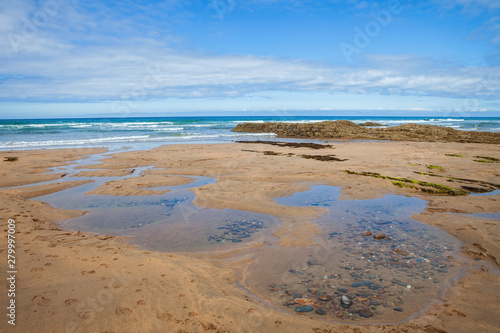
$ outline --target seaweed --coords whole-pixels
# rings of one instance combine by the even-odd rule
[[[313,159],[321,161],[329,161],[327,162],[336,161],[344,161],[347,159],[340,159],[336,157],[334,156],[336,155],[301,155],[302,158],[309,159]]]
[[[7,162],[13,162],[18,161],[19,158],[17,157],[4,157],[4,161]]]
[[[500,163],[500,159],[494,158],[495,157],[481,156],[474,156],[474,158],[478,158],[486,161],[483,161],[473,160],[479,162],[494,163]]]
[[[261,144],[265,144],[277,146],[282,147],[303,148],[318,149],[327,149],[325,148],[335,149],[332,145],[326,144],[306,143],[286,142],[264,141],[234,141],[237,143]]]
[[[499,162],[488,160],[474,160],[475,162],[484,163],[499,163]]]
[[[401,188],[406,187],[416,189],[427,193],[442,194],[457,196],[458,195],[466,195],[470,193],[470,192],[462,189],[458,189],[447,186],[440,184],[427,182],[414,179],[394,177],[389,176],[381,175],[377,173],[369,172],[356,172],[348,170],[343,171],[349,174],[353,174],[362,176],[366,176],[390,180],[392,184]]]
[[[455,154],[445,154],[445,156],[456,157],[463,157],[463,155]]]
[[[467,190],[475,188],[476,190],[470,192],[475,192],[479,193],[488,192],[494,191],[496,189],[500,189],[500,184],[479,180],[463,178],[440,175],[430,172],[427,173],[423,172],[418,172],[414,171],[414,173],[421,175],[434,177],[438,177],[445,178],[449,181],[452,181],[468,185],[461,185],[461,187]],[[477,185],[481,186],[485,191],[480,190],[476,187],[469,186],[472,185]]]
[[[444,168],[440,166],[434,165],[427,165],[426,167],[429,169],[436,169],[440,171],[444,171]]]

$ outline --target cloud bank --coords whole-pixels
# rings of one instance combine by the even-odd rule
[[[409,55],[365,55],[362,65],[354,66],[301,59],[208,53],[202,50],[184,50],[177,46],[182,45],[184,36],[172,33],[171,26],[192,18],[191,2],[171,1],[136,2],[125,0],[119,6],[93,1],[82,2],[76,1],[51,0],[41,3],[27,1],[3,2],[0,9],[0,101],[57,102],[107,101],[120,100],[158,100],[172,98],[205,98],[215,97],[232,98],[263,91],[347,93],[352,94],[376,94],[390,96],[422,96],[498,100],[500,95],[500,65],[482,66],[465,66],[451,62]],[[449,0],[441,5],[457,5],[469,8],[473,6],[494,10],[500,6],[498,1],[478,0]],[[363,11],[368,5],[363,1],[346,1]],[[500,30],[493,16],[489,29],[496,31]],[[281,1],[259,0],[260,5],[275,4]],[[284,1],[291,7],[295,1]]]

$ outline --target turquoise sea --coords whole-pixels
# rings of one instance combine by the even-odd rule
[[[273,117],[240,117],[155,117],[119,118],[41,119],[0,120],[0,150],[15,150],[51,148],[96,147],[116,147],[128,146],[139,149],[146,149],[166,144],[185,143],[212,143],[231,142],[237,140],[253,140],[260,139],[264,140],[274,138],[274,134],[254,134],[234,133],[230,130],[241,122],[262,122],[273,121],[296,122],[317,122],[327,120],[347,119],[357,123],[373,121],[392,126],[408,123],[426,124],[450,127],[460,130],[479,131],[500,131],[500,117],[466,118],[414,117],[344,117],[310,116],[299,117],[295,116]]]

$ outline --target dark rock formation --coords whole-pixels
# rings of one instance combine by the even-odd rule
[[[349,139],[379,140],[406,141],[453,142],[472,143],[483,143],[500,144],[500,133],[492,132],[464,131],[456,130],[451,128],[429,125],[412,124],[412,123],[400,125],[395,127],[381,128],[367,128],[346,120],[339,120],[337,121],[327,121],[316,123],[288,123],[278,122],[256,123],[245,123],[237,125],[232,131],[237,132],[262,133],[276,133],[279,137],[312,138]]]

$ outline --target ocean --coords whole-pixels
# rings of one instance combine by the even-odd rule
[[[157,117],[117,118],[43,119],[0,120],[0,150],[27,150],[25,149],[99,147],[116,148],[125,146],[136,149],[149,149],[166,144],[195,143],[221,143],[239,140],[266,140],[274,138],[273,134],[256,134],[234,133],[230,130],[241,122],[263,122],[272,121],[295,122],[314,122],[344,119],[358,123],[372,121],[391,126],[395,126],[406,123],[427,124],[454,128],[458,130],[477,131],[500,131],[500,117],[464,118],[410,117],[331,117],[319,116],[299,117],[295,116],[273,117],[243,117]]]

